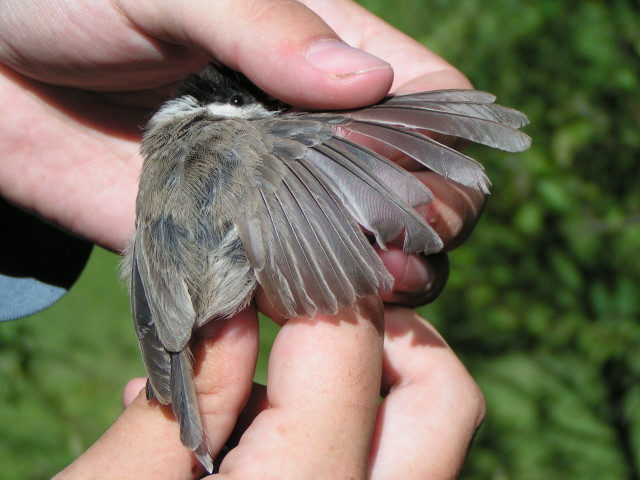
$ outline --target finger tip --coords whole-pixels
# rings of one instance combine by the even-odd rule
[[[273,96],[293,106],[311,110],[340,110],[368,106],[382,99],[389,91],[393,82],[394,74],[392,67],[385,61],[366,52],[350,46],[334,38],[320,37],[285,45],[264,57],[262,62],[251,61],[238,66],[250,80]]]
[[[370,70],[346,76],[337,76],[320,71],[308,65],[292,66],[287,71],[274,75],[267,73],[262,74],[260,78],[251,78],[256,84],[273,96],[293,106],[313,111],[322,110],[343,110],[357,108],[371,105],[379,101],[388,93],[393,77],[392,67]]]
[[[323,96],[316,101],[321,103],[323,108],[355,108],[369,105],[376,102],[386,95],[391,87],[394,78],[392,66],[386,61],[363,50],[356,48],[336,39],[323,39],[312,42],[306,50],[304,57],[310,66],[309,72],[317,81],[326,84],[325,88],[320,88],[316,91],[327,90]]]
[[[399,248],[390,246],[385,252],[381,250],[378,252],[388,272],[393,276],[394,280],[393,290],[405,293],[412,293],[422,291],[427,288],[432,276],[427,263],[423,261],[414,255],[407,255]]]
[[[128,382],[124,388],[123,393],[122,399],[124,407],[126,408],[134,401],[137,396],[141,394],[146,385],[146,378],[140,377],[132,379]]]
[[[448,279],[449,269],[448,256],[443,252],[431,255],[407,255],[399,248],[391,247],[386,251],[378,252],[385,266],[394,279],[393,289],[389,292],[384,292],[381,296],[384,301],[415,307],[429,303],[436,299],[442,291]]]

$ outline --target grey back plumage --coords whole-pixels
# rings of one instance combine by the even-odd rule
[[[211,470],[211,456],[198,411],[188,343],[194,329],[211,320],[228,318],[249,303],[257,283],[261,285],[273,306],[285,316],[334,313],[363,296],[391,288],[393,280],[374,251],[369,236],[383,248],[403,233],[405,253],[434,253],[442,248],[442,240],[413,208],[431,202],[434,195],[412,175],[380,155],[344,137],[350,131],[395,148],[441,176],[488,194],[489,182],[480,163],[426,135],[428,131],[451,135],[509,151],[526,150],[531,139],[517,129],[528,122],[522,113],[495,104],[492,94],[467,90],[445,90],[390,97],[370,108],[332,113],[290,113],[239,74],[222,67],[209,66],[201,75],[190,78],[179,90],[178,97],[168,103],[149,121],[142,144],[143,166],[138,197],[136,235],[127,253],[130,272],[133,320],[149,379],[146,394],[165,404],[171,403],[181,428],[181,442],[193,450],[206,468]]]

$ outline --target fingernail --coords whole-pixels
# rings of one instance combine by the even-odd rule
[[[405,274],[401,282],[411,278],[414,281],[409,285],[404,286],[406,287],[408,292],[421,292],[429,289],[433,280],[433,276],[432,273],[421,259],[414,255],[407,257],[407,262]]]
[[[339,78],[358,75],[375,70],[379,70],[391,68],[388,63],[374,56],[336,40],[321,40],[312,44],[307,52],[306,57],[311,64],[320,71],[330,74]]]

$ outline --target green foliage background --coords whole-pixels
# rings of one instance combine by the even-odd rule
[[[533,124],[526,131],[535,139],[531,151],[513,156],[476,147],[470,152],[484,163],[495,186],[485,214],[471,240],[450,256],[452,271],[447,289],[436,303],[421,310],[439,328],[479,383],[488,401],[488,417],[472,448],[462,479],[640,479],[640,204],[640,7],[637,1],[535,1],[369,0],[361,3],[457,65],[479,88],[497,93],[500,102],[527,112]],[[97,250],[76,287],[53,308],[22,321],[0,325],[0,471],[4,479],[48,478],[91,444],[119,414],[121,389],[131,376],[144,375],[129,317],[127,296],[117,280],[116,256]],[[264,361],[273,329],[267,322],[258,378],[265,379]]]

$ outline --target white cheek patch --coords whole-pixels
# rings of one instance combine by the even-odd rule
[[[211,103],[206,108],[209,114],[216,116],[230,118],[250,119],[255,118],[262,118],[270,115],[270,112],[261,105],[257,103],[241,106],[237,106],[229,104]]]
[[[181,117],[193,114],[202,109],[195,98],[188,96],[184,96],[165,103],[152,118],[149,123],[152,127],[156,125],[171,121]]]

